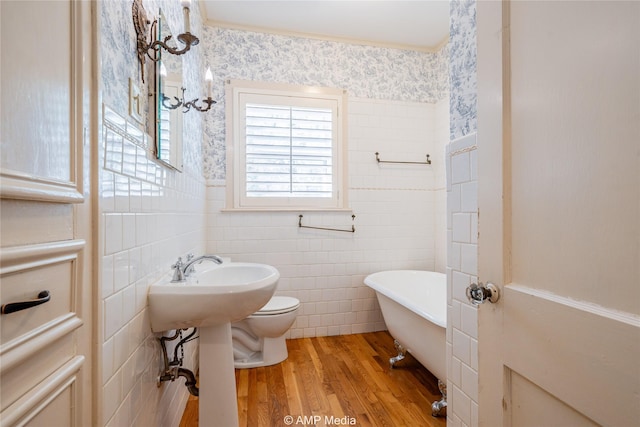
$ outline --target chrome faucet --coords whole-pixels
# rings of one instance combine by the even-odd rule
[[[202,256],[194,258],[191,256],[187,258],[187,262],[183,263],[182,259],[183,258],[179,257],[176,263],[170,267],[174,269],[173,277],[171,281],[173,283],[186,281],[186,279],[194,270],[194,264],[205,260],[209,260],[214,262],[218,264],[223,264],[223,259],[216,255],[202,255]]]

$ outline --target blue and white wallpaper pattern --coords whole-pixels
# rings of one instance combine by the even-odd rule
[[[449,72],[450,76],[450,140],[452,141],[471,133],[477,131],[477,47],[476,24],[476,0],[450,0]]]
[[[129,77],[140,87],[142,98],[149,100],[147,86],[150,80],[149,71],[144,72],[146,83],[142,83],[136,48],[136,35],[132,18],[132,0],[103,0],[98,2],[100,9],[100,61],[102,101],[122,116],[128,117],[128,109]],[[201,149],[204,118],[202,114],[189,113],[184,115],[183,132],[183,161],[185,170],[201,176],[202,167],[202,153]],[[189,82],[187,88],[187,96],[193,98],[205,96],[203,79],[205,70],[201,64],[202,54],[196,50],[203,49],[202,42],[188,53],[181,57],[185,82]],[[161,8],[172,31],[177,34],[183,30],[183,16],[181,4],[176,0],[144,0],[143,4],[149,19],[154,19]],[[190,9],[191,13],[190,25],[192,33],[198,35],[202,34],[202,21],[198,2],[194,1]],[[151,103],[145,102],[143,110],[148,113]],[[145,125],[149,125],[146,113],[143,118]]]
[[[214,27],[205,27],[203,40],[205,67],[210,66],[214,75],[214,96],[218,101],[214,113],[208,115],[205,127],[204,156],[205,179],[225,179],[225,133],[224,82],[229,79],[236,79],[328,87],[345,89],[350,96],[381,100],[434,103],[448,96],[448,50],[446,46],[436,53],[378,47]]]
[[[450,131],[452,140],[474,131],[476,127],[476,73],[475,0],[452,0],[450,4],[451,19],[449,43],[435,53],[412,51],[203,26],[198,2],[194,1],[191,8],[191,31],[200,37],[200,44],[182,57],[185,83],[188,97],[204,97],[203,75],[207,67],[211,67],[214,77],[213,97],[219,102],[206,114],[184,114],[184,169],[198,173],[203,170],[205,179],[225,179],[225,131],[224,82],[228,79],[240,79],[341,88],[347,90],[350,96],[381,100],[434,103],[449,96],[451,114]],[[128,77],[139,84],[145,98],[148,92],[141,81],[135,46],[135,35],[131,15],[132,1],[104,0],[99,2],[101,18],[101,79],[103,102],[125,117],[128,112]],[[177,32],[182,29],[182,10],[177,0],[143,0],[149,17],[161,7],[171,27]]]

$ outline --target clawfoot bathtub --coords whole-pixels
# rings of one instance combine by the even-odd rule
[[[365,284],[375,290],[382,313],[389,332],[395,340],[398,355],[390,359],[391,367],[404,358],[405,351],[409,352],[438,379],[443,398],[432,405],[432,412],[434,416],[444,415],[446,408],[446,321],[447,317],[446,286],[446,277],[443,273],[415,270],[392,270],[374,273],[365,278]]]

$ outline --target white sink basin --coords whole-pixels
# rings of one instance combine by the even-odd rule
[[[148,297],[151,327],[154,332],[195,327],[204,327],[238,321],[257,311],[267,303],[274,293],[280,275],[276,268],[263,264],[235,262],[230,262],[192,273],[185,283],[172,283],[167,279],[152,285],[149,290]]]

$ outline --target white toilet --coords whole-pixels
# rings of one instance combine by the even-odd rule
[[[273,365],[284,361],[288,356],[285,338],[285,334],[295,321],[300,302],[297,298],[282,296],[274,296],[265,306],[255,313],[240,321],[231,324],[235,368],[248,368]]]

